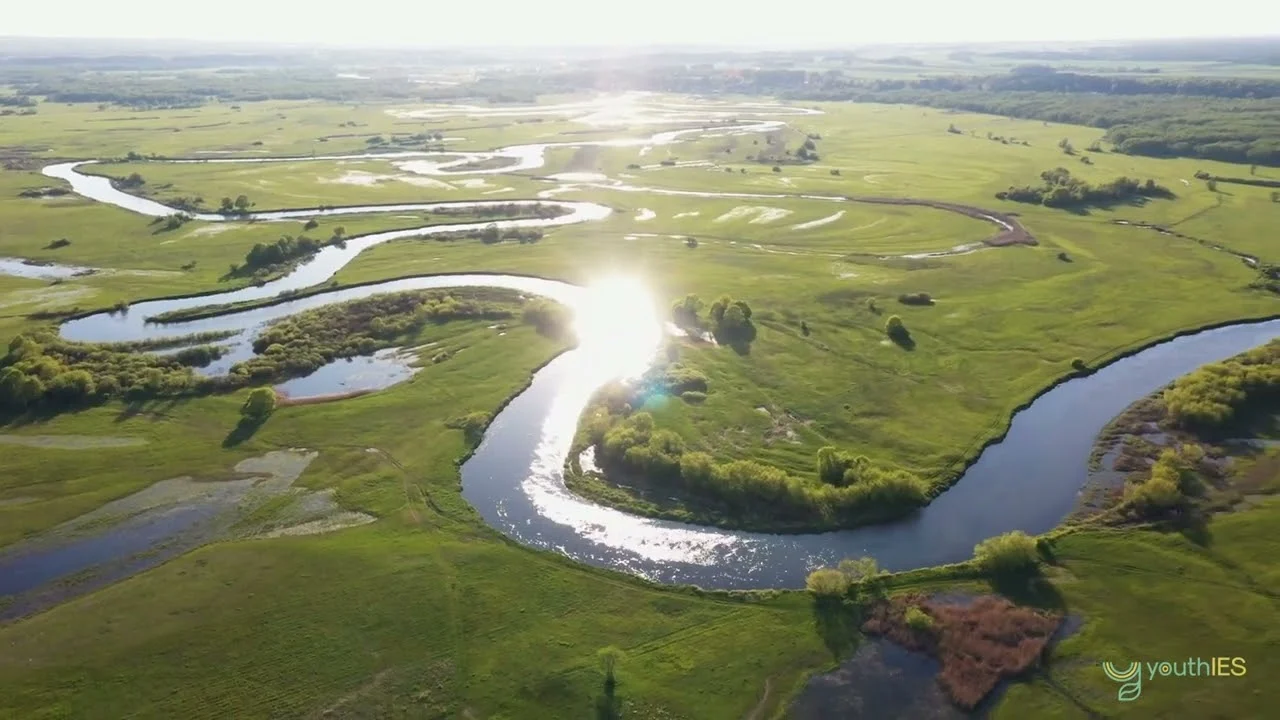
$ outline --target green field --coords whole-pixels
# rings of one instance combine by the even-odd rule
[[[663,427],[719,460],[755,459],[816,483],[815,453],[830,444],[942,484],[1008,423],[1012,410],[1072,371],[1073,358],[1094,365],[1181,329],[1278,313],[1276,297],[1246,287],[1258,274],[1235,257],[1190,240],[1112,223],[1151,222],[1275,263],[1273,228],[1280,214],[1267,189],[1222,183],[1212,192],[1194,173],[1248,177],[1248,166],[1088,152],[1089,166],[1057,149],[1063,136],[1082,149],[1104,134],[1096,129],[909,107],[825,103],[825,115],[796,117],[778,139],[793,149],[814,133],[820,161],[801,165],[746,160],[767,143],[761,135],[709,138],[657,147],[553,149],[544,168],[518,176],[484,175],[484,185],[410,173],[382,160],[231,164],[112,163],[97,168],[113,176],[141,172],[153,198],[249,196],[256,208],[484,199],[530,199],[558,184],[534,176],[597,171],[630,185],[678,190],[781,194],[779,198],[702,198],[579,185],[554,197],[603,203],[615,210],[605,221],[551,230],[535,244],[405,239],[370,248],[336,275],[340,285],[442,272],[512,272],[582,282],[620,273],[640,277],[660,309],[692,292],[709,302],[724,294],[749,302],[758,333],[748,352],[682,343],[678,359],[709,378],[705,403],[657,397],[644,406]],[[596,651],[611,644],[624,649],[617,694],[624,718],[777,718],[808,675],[831,667],[830,637],[806,596],[789,592],[749,598],[666,589],[517,546],[488,529],[460,495],[456,460],[468,450],[455,418],[494,410],[563,346],[521,325],[502,335],[473,322],[432,331],[465,351],[388,390],[335,402],[279,408],[250,441],[226,448],[244,393],[101,407],[5,424],[0,435],[143,438],[145,445],[82,451],[5,445],[0,455],[0,546],[15,543],[166,478],[228,479],[236,462],[276,448],[310,448],[321,453],[298,483],[309,490],[332,489],[340,506],[378,517],[374,524],[325,535],[219,542],[31,618],[0,626],[0,715],[28,718],[141,715],[155,717],[395,716],[501,718],[592,716],[603,691]],[[101,268],[103,273],[56,282],[0,276],[0,340],[54,325],[30,313],[106,308],[125,300],[230,289],[245,281],[223,277],[254,244],[303,233],[302,223],[199,223],[164,232],[143,217],[78,198],[19,198],[23,189],[57,184],[38,173],[46,159],[224,151],[252,155],[362,152],[374,134],[443,132],[448,150],[482,150],[519,143],[647,135],[654,128],[592,129],[551,116],[540,124],[477,116],[411,121],[386,112],[412,104],[270,102],[145,111],[42,104],[38,115],[3,119],[0,140],[13,167],[0,172],[0,255]],[[1275,572],[1261,560],[1280,550],[1268,532],[1280,507],[1273,501],[1213,519],[1211,544],[1135,528],[1078,530],[1056,540],[1050,603],[1083,617],[1085,628],[1055,649],[1049,669],[1011,687],[997,717],[1151,716],[1194,708],[1206,716],[1245,717],[1265,712],[1264,683],[1274,669]],[[1000,201],[993,194],[1060,165],[1094,183],[1124,175],[1156,179],[1177,197],[1078,213]],[[1097,662],[1243,654],[1250,664],[1246,678],[1153,682],[1138,703],[1118,704]],[[903,257],[979,244],[995,226],[939,209],[803,199],[814,194],[924,198],[1016,213],[1040,245],[992,248],[946,257]],[[322,219],[316,238],[341,225],[349,236],[465,218],[395,213]],[[885,338],[887,317],[900,315],[915,342],[909,351]],[[927,291],[937,304],[907,307],[897,296]],[[612,488],[598,492],[623,507],[636,501]],[[711,162],[710,167],[661,166],[662,160]],[[986,133],[1028,140],[1030,146],[988,140]]]

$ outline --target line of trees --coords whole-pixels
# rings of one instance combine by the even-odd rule
[[[601,412],[589,418],[587,431],[603,466],[641,474],[653,481],[684,492],[691,499],[714,505],[739,518],[757,518],[768,521],[821,525],[844,524],[882,520],[902,515],[927,502],[927,484],[918,477],[905,471],[876,467],[861,457],[852,457],[828,447],[819,451],[816,465],[818,482],[790,475],[782,469],[750,460],[716,462],[710,454],[689,448],[680,436],[671,431],[657,428],[650,413],[638,412],[625,417]]]
[[[559,205],[536,203],[531,204],[511,203],[504,203],[496,205],[485,205],[468,207],[444,208],[437,208],[432,210],[432,214],[443,215],[453,215],[476,216],[483,218],[496,217],[512,217],[548,219],[562,216],[573,212],[569,208]]]

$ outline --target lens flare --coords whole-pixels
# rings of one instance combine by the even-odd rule
[[[611,379],[628,379],[642,374],[650,365],[663,337],[663,325],[659,320],[654,299],[644,284],[636,278],[622,276],[601,279],[585,288],[579,300],[574,304],[575,316],[574,328],[582,351],[582,367],[586,375],[581,384],[595,386]]]

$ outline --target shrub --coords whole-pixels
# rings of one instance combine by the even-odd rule
[[[985,540],[974,547],[974,558],[984,571],[994,576],[1018,574],[1032,570],[1037,564],[1038,554],[1035,539],[1021,531],[1014,531]]]
[[[691,390],[680,393],[681,399],[692,404],[699,404],[705,401],[707,394],[704,392]]]
[[[572,312],[564,306],[549,300],[539,299],[527,304],[522,313],[523,322],[534,326],[539,333],[552,337],[561,337],[570,330],[572,325]]]
[[[250,420],[263,420],[273,412],[276,407],[276,395],[273,389],[266,387],[261,387],[251,390],[241,409],[241,415]]]
[[[1078,357],[1072,359],[1071,366],[1075,371],[1080,372],[1084,372],[1088,370],[1088,367],[1084,360]]]
[[[904,618],[906,625],[913,630],[920,632],[931,630],[934,626],[934,621],[933,617],[925,612],[920,608],[916,606],[911,606],[905,611]]]
[[[827,568],[821,568],[810,573],[806,579],[806,589],[818,598],[838,598],[843,596],[847,591],[849,583],[844,574],[838,570]]]
[[[898,296],[898,301],[903,304],[910,305],[933,305],[934,301],[929,293],[920,292],[914,293],[905,293]]]
[[[887,335],[896,342],[903,343],[910,340],[910,333],[899,316],[891,315],[886,322],[885,329]]]
[[[491,419],[490,413],[478,411],[447,421],[446,427],[462,430],[465,440],[472,446],[478,445],[482,438],[483,434]]]
[[[772,166],[772,172],[777,173],[781,173],[782,171],[781,167],[776,165]]]
[[[883,572],[874,558],[867,556],[855,559],[847,558],[838,563],[838,569],[851,584],[859,583],[880,576]]]

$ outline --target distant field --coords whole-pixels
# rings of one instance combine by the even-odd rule
[[[221,198],[245,194],[255,205],[254,210],[306,207],[463,200],[467,199],[496,200],[532,197],[536,184],[524,178],[501,176],[475,176],[455,177],[418,175],[397,167],[397,161],[373,160],[345,160],[272,163],[170,164],[158,162],[101,164],[86,169],[93,174],[124,177],[138,171],[147,180],[141,193],[165,203],[179,197],[202,197],[207,208],[216,208]]]

